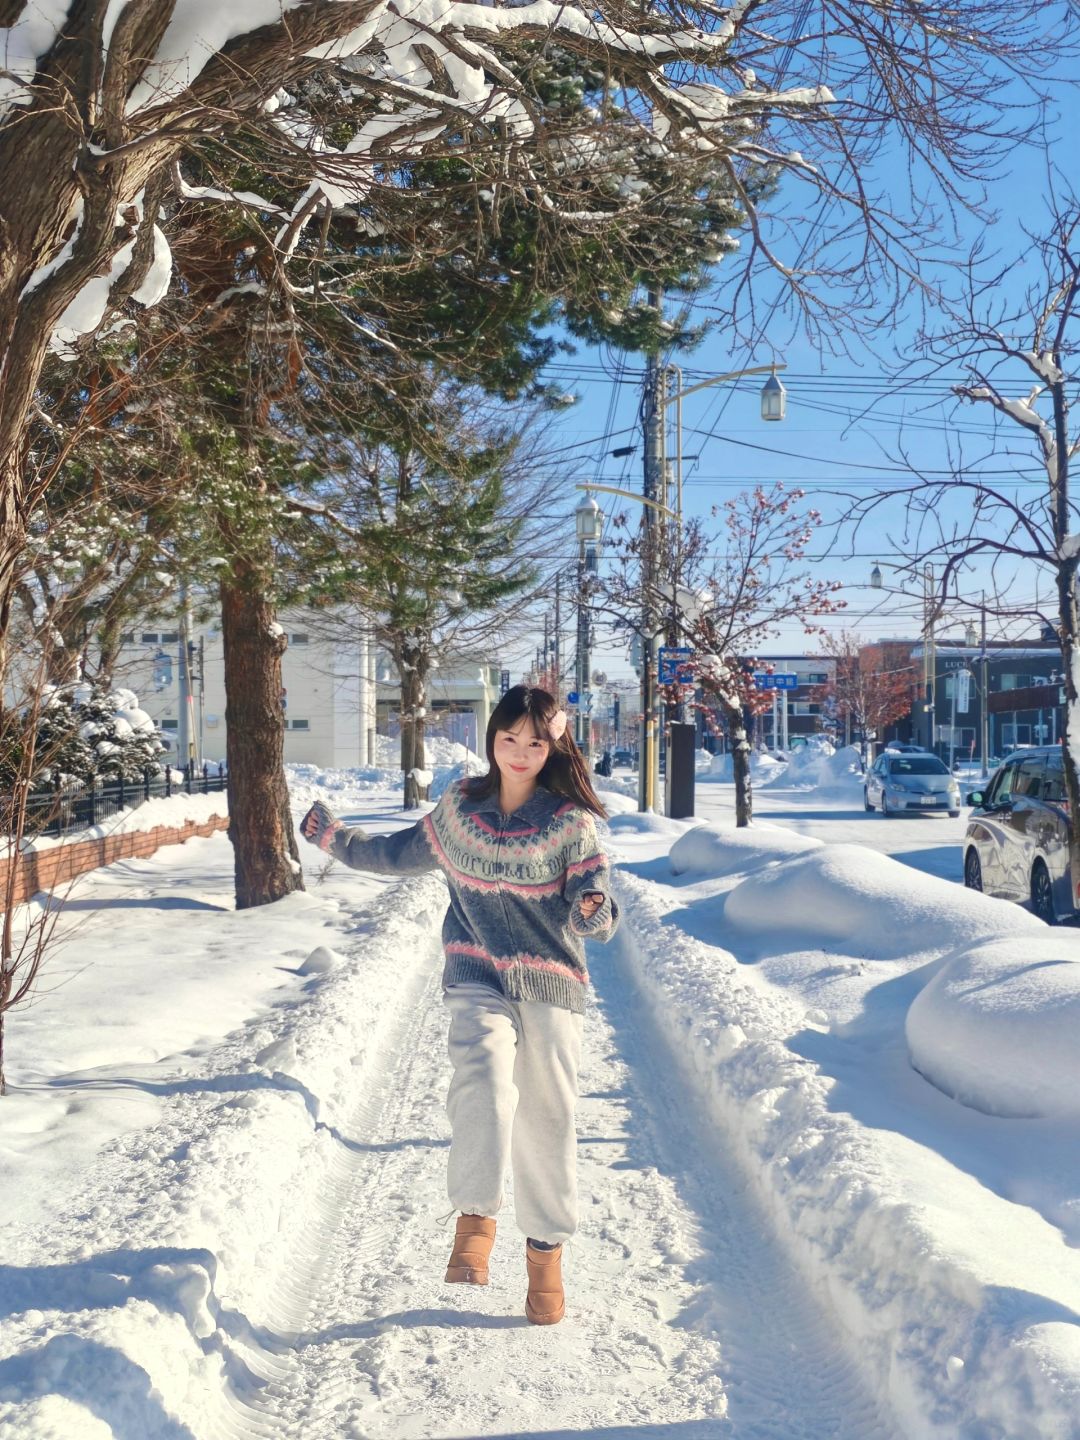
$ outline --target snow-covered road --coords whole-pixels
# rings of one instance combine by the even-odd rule
[[[842,799],[779,785],[754,787],[754,817],[829,843],[856,843],[890,856],[922,872],[962,883],[962,842],[966,827],[966,810],[955,820],[944,814],[881,817],[880,813],[864,811],[860,792],[851,798]],[[696,788],[697,819],[711,823],[731,824],[735,821],[732,786],[705,783]]]

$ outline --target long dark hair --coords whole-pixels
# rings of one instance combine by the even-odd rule
[[[530,719],[534,735],[550,742],[549,756],[537,779],[545,788],[606,819],[607,812],[595,793],[585,761],[568,729],[556,740],[550,739],[549,726],[559,707],[553,696],[541,688],[518,685],[507,691],[491,714],[486,733],[486,753],[490,768],[486,775],[472,778],[466,782],[466,794],[475,799],[497,795],[500,787],[500,773],[495,757],[495,740],[497,732],[511,730],[526,716]]]

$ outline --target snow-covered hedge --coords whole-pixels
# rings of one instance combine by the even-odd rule
[[[129,689],[106,690],[86,683],[53,688],[47,695],[39,717],[35,746],[35,774],[39,783],[87,782],[101,776],[133,782],[140,781],[148,770],[156,774],[160,770],[159,757],[165,748],[152,719],[139,705],[138,697]]]

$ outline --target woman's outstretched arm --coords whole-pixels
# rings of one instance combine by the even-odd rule
[[[359,828],[347,826],[320,801],[316,801],[300,823],[301,834],[319,848],[353,868],[376,873],[409,875],[423,873],[440,867],[429,838],[430,832],[429,816],[412,826],[389,835],[371,835]]]

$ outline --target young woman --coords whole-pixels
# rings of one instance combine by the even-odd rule
[[[493,713],[486,734],[488,774],[450,786],[432,812],[411,828],[383,837],[347,828],[318,801],[300,823],[303,836],[354,868],[409,875],[440,868],[448,880],[451,898],[443,929],[445,1003],[450,1017],[449,1048],[453,1074],[446,1103],[452,1130],[447,1193],[459,1217],[446,1282],[488,1284],[488,1264],[507,1171],[513,1169],[517,1225],[525,1235],[528,1284],[525,1313],[534,1324],[556,1324],[566,1311],[561,1274],[561,1247],[577,1228],[574,1114],[587,982],[584,939],[607,941],[619,924],[606,857],[600,849],[593,816],[605,816],[580,753],[566,730],[566,715],[545,690],[518,685],[507,692]]]

